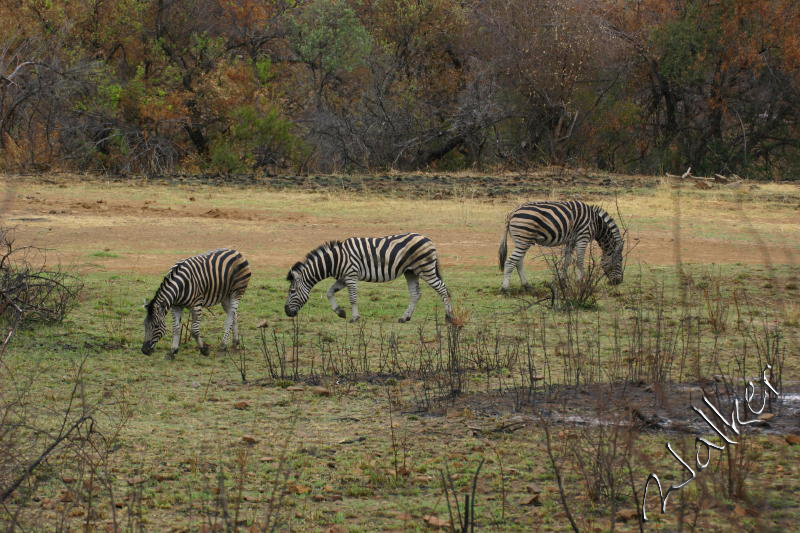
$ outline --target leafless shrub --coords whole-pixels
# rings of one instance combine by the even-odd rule
[[[291,342],[290,348],[291,352],[288,356],[283,332],[279,335],[277,330],[273,327],[268,335],[265,328],[260,329],[261,350],[269,376],[273,379],[300,379],[299,357],[300,337],[300,323],[298,319],[294,319],[292,323]]]
[[[561,504],[574,531],[578,531],[582,521],[588,528],[593,524],[585,522],[591,514],[587,509],[579,509],[580,505],[590,505],[595,513],[599,511],[608,518],[610,531],[614,531],[620,508],[627,501],[634,509],[638,509],[638,497],[631,458],[636,446],[638,432],[630,417],[620,413],[613,417],[618,422],[588,427],[562,428],[555,443],[551,436],[550,422],[544,417],[540,417],[545,433],[545,448],[558,485]],[[570,497],[570,490],[563,483],[566,471],[578,476],[582,492],[588,496],[588,502],[580,503],[581,499]],[[596,405],[595,414],[598,418],[610,415],[609,406],[605,403]],[[641,518],[636,511],[636,516],[641,526]]]
[[[201,511],[194,516],[202,520],[203,530],[236,532],[245,530],[263,533],[286,530],[291,519],[287,512],[288,506],[287,499],[290,495],[290,477],[292,470],[290,455],[297,422],[297,411],[293,413],[287,422],[287,428],[281,432],[286,437],[278,442],[275,467],[266,475],[260,473],[254,464],[251,449],[244,444],[229,453],[221,454],[217,461],[203,464],[199,469],[204,474],[203,479],[206,489],[201,500],[193,503]],[[248,506],[245,492],[255,490],[265,495],[265,503],[257,508]]]
[[[54,409],[45,407],[32,396],[39,375],[26,368],[19,368],[7,362],[0,366],[0,487],[0,519],[12,530],[41,526],[40,505],[30,505],[61,482],[62,521],[79,517],[88,530],[98,525],[104,507],[109,509],[113,525],[117,525],[116,508],[117,496],[114,491],[110,458],[117,448],[119,433],[129,419],[131,411],[124,399],[95,401],[85,392],[85,356],[76,367],[70,380],[70,392],[65,406]]]
[[[16,247],[12,228],[0,228],[0,315],[11,327],[39,322],[43,323],[60,322],[77,303],[77,297],[83,286],[82,281],[58,268],[52,270],[47,267],[43,250],[31,247]]]
[[[584,274],[580,279],[571,277],[564,267],[564,259],[562,255],[554,253],[545,253],[544,257],[549,270],[553,278],[550,283],[551,299],[551,306],[555,309],[561,310],[572,309],[590,309],[595,307],[596,303],[598,286],[603,278],[603,273],[599,264],[591,253],[591,245],[587,251],[588,257],[584,264]]]
[[[447,505],[449,517],[449,530],[454,533],[458,532],[463,533],[470,533],[475,531],[475,503],[477,484],[481,469],[486,459],[482,458],[472,477],[471,492],[464,494],[464,498],[463,511],[458,498],[460,491],[457,491],[447,465],[442,469],[440,469],[440,478],[442,487]]]

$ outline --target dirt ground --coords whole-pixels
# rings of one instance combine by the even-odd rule
[[[52,178],[7,176],[2,182],[6,197],[2,214],[6,224],[16,226],[18,242],[59,251],[57,260],[82,267],[148,273],[164,272],[176,259],[218,247],[231,246],[242,250],[255,268],[286,268],[324,240],[359,235],[378,235],[415,231],[429,235],[437,245],[444,267],[475,266],[494,267],[505,214],[524,200],[582,197],[589,200],[617,191],[622,212],[633,212],[629,244],[635,244],[628,260],[653,265],[674,265],[677,258],[689,263],[795,264],[800,252],[800,214],[780,205],[788,215],[753,212],[753,226],[741,222],[735,203],[716,198],[719,208],[701,212],[697,221],[688,202],[681,232],[675,232],[673,205],[660,206],[658,216],[636,196],[655,186],[642,178],[625,182],[603,178],[591,183],[582,178],[566,183],[562,177],[537,181],[534,187],[522,178],[500,178],[492,198],[470,195],[441,200],[443,190],[467,189],[484,190],[486,178],[449,178],[433,175],[423,183],[420,176],[376,176],[375,191],[353,193],[354,178],[347,178],[348,185],[323,195],[314,192],[336,177],[318,182],[309,178],[264,183],[211,186],[177,177],[165,183],[136,183],[65,176]],[[410,182],[422,196],[419,200],[370,196],[371,192],[382,193],[388,184]],[[786,204],[799,203],[800,189],[790,186]],[[532,261],[530,251],[527,259],[532,271],[543,268],[543,261]],[[737,232],[733,243],[729,234],[715,235],[716,228]],[[351,217],[345,206],[354,204]],[[409,193],[409,188],[399,188],[401,195]],[[296,190],[286,193],[293,182]],[[696,225],[704,231],[692,231]]]

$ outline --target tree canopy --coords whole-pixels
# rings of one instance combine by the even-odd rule
[[[6,168],[99,170],[119,173],[329,171],[431,168],[449,170],[473,167],[519,169],[548,164],[570,164],[623,172],[676,172],[690,166],[696,171],[745,173],[750,176],[792,179],[800,168],[800,8],[794,0],[558,0],[6,0],[0,4],[0,166]]]

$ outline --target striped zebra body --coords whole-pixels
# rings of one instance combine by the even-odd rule
[[[419,277],[428,283],[441,297],[445,307],[447,319],[450,320],[452,311],[448,290],[440,275],[436,248],[427,237],[414,233],[408,233],[376,238],[349,238],[343,241],[330,241],[309,252],[303,262],[296,263],[288,273],[287,280],[291,282],[285,312],[290,317],[296,316],[307,300],[311,289],[323,279],[333,276],[336,280],[326,293],[332,308],[340,317],[345,318],[347,313],[339,307],[334,294],[347,286],[352,311],[351,322],[355,322],[360,317],[357,306],[357,281],[384,282],[393,280],[402,274],[406,277],[410,298],[409,306],[398,321],[403,322],[410,320],[420,296]]]
[[[576,261],[579,280],[584,276],[583,264],[586,248],[592,240],[597,240],[603,252],[601,264],[610,283],[614,285],[621,283],[623,279],[623,271],[622,267],[624,242],[616,223],[602,208],[577,201],[565,201],[561,202],[532,202],[521,205],[508,215],[499,250],[500,267],[504,272],[502,286],[503,291],[507,290],[512,272],[516,268],[523,286],[530,287],[523,269],[524,257],[529,247],[535,244],[548,247],[564,246],[563,270],[565,274],[570,263],[573,249],[576,253]],[[514,246],[511,256],[507,258],[507,238],[510,233]]]
[[[183,309],[190,308],[192,318],[191,333],[203,355],[207,355],[209,351],[208,345],[204,343],[200,335],[200,321],[203,308],[221,304],[226,312],[225,329],[221,347],[225,349],[231,328],[233,328],[235,346],[239,341],[237,311],[240,301],[247,287],[251,274],[248,262],[240,253],[234,250],[222,248],[181,260],[172,267],[166,275],[152,300],[146,304],[147,314],[145,321],[145,339],[141,351],[149,356],[154,346],[166,332],[165,316],[168,309],[173,313],[173,339],[168,358],[173,358],[178,350]]]

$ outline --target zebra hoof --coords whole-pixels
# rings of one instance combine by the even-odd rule
[[[339,308],[335,310],[335,313],[341,318],[346,318],[346,313],[343,309]]]
[[[350,323],[354,323],[360,320],[360,316],[355,316],[349,320]]]
[[[210,351],[210,348],[208,344],[204,344],[200,349],[201,354],[205,356],[208,356]]]
[[[165,358],[167,360],[174,360],[178,350],[170,350],[167,354]]]
[[[507,295],[510,293],[509,288],[505,287],[501,287],[499,291],[500,294],[503,295]]]
[[[399,323],[403,323],[407,322],[411,320],[411,317],[400,317],[398,320]]]

